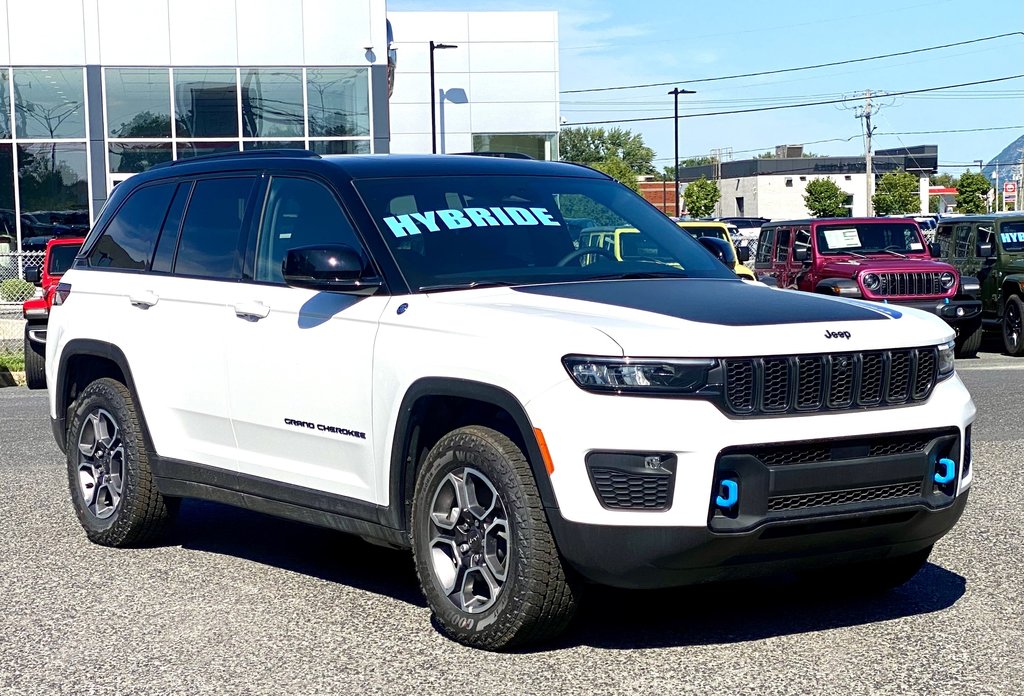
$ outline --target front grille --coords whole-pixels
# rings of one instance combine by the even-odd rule
[[[633,474],[613,469],[591,467],[590,471],[594,486],[604,505],[609,508],[622,509],[663,509],[667,507],[670,497],[670,484],[673,477],[662,475],[653,475]]]
[[[752,456],[767,466],[791,465],[828,462],[865,457],[887,456],[922,452],[938,434],[934,431],[862,438],[849,438],[833,441],[815,441],[790,443],[779,445],[762,445],[729,449],[729,453],[740,453]]]
[[[754,358],[732,358],[724,360],[724,390],[726,406],[733,414],[745,416],[904,405],[927,399],[935,385],[937,358],[935,347],[872,352]]]
[[[880,287],[870,293],[875,296],[884,297],[899,296],[903,297],[912,296],[927,296],[944,295],[947,291],[942,288],[939,281],[940,273],[936,272],[903,272],[899,273],[879,273]]]
[[[911,481],[890,485],[807,494],[770,497],[768,503],[768,512],[793,511],[855,503],[897,499],[901,498],[919,496],[921,491],[921,481]]]

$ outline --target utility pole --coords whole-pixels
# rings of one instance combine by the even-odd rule
[[[675,217],[680,217],[680,202],[679,187],[680,181],[679,168],[680,164],[679,159],[679,114],[678,99],[680,94],[695,94],[695,91],[680,89],[677,87],[667,93],[674,96],[674,144],[675,202]]]
[[[866,215],[871,218],[874,214],[872,201],[873,189],[872,134],[873,136],[873,128],[871,124],[872,111],[871,94],[871,90],[865,91],[865,105],[855,117],[863,119],[865,128],[866,202]]]

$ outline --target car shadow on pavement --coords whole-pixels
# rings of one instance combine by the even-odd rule
[[[168,543],[189,550],[196,550],[236,557],[387,596],[420,607],[426,606],[418,585],[411,552],[377,546],[349,534],[269,516],[260,513],[210,502],[188,499],[182,502],[180,513]]]
[[[887,593],[841,596],[826,587],[791,578],[768,579],[663,590],[621,590],[599,587],[588,587],[574,623],[558,643],[547,648],[573,647],[583,645],[608,649],[628,649],[739,643],[767,638],[862,625],[940,611],[951,607],[965,593],[966,581],[962,576],[930,563],[907,583]]]

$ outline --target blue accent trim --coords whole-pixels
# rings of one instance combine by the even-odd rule
[[[720,486],[726,490],[726,497],[719,495],[716,498],[716,505],[721,508],[726,509],[732,508],[738,501],[738,482],[726,479],[721,481]]]
[[[956,471],[956,466],[954,461],[948,458],[941,458],[937,464],[937,470],[940,466],[944,469],[944,473],[936,472],[933,477],[935,482],[941,485],[944,485],[952,482],[955,477]]]
[[[944,299],[944,304],[948,304],[947,305],[950,303],[950,299],[948,297]]]
[[[400,315],[404,313],[408,308],[408,303],[402,303],[397,309],[397,314]]]

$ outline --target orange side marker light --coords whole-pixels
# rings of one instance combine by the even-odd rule
[[[543,459],[546,470],[549,475],[553,474],[554,468],[551,456],[542,431],[538,428],[534,428],[535,437]]]

